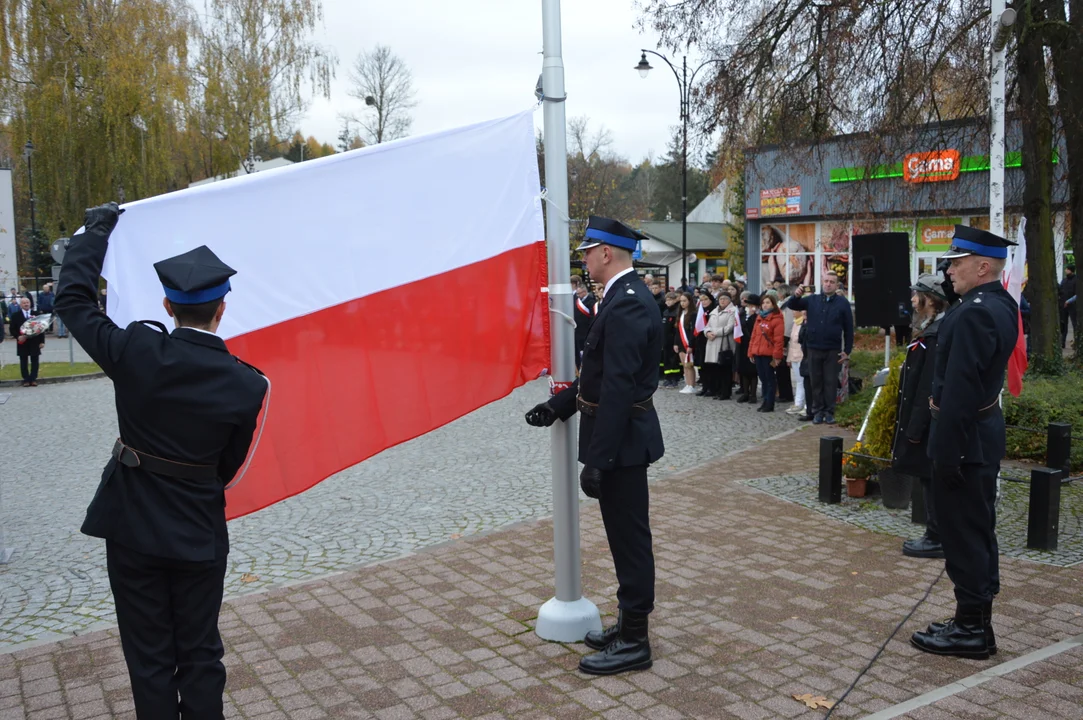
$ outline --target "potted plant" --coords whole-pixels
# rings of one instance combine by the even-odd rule
[[[860,455],[868,455],[868,447],[862,442],[858,441],[844,456],[842,464],[842,471],[847,487],[847,496],[857,498],[864,497],[866,493],[866,484],[868,480],[876,471],[876,465],[866,457],[860,457],[850,453],[856,453]]]

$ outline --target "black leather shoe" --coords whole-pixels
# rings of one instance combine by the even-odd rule
[[[970,606],[959,605],[954,618],[950,620],[937,632],[915,632],[911,638],[911,644],[922,651],[933,654],[954,656],[972,659],[987,659],[991,654],[984,626],[985,609],[982,605]]]
[[[592,631],[587,633],[583,641],[586,646],[595,650],[603,650],[619,636],[620,619],[618,614],[618,622],[612,626],[600,631]]]
[[[609,644],[600,652],[585,656],[580,660],[579,670],[585,673],[595,675],[611,675],[628,671],[646,669],[652,667],[652,659],[648,636],[648,615],[622,610],[619,617],[618,628],[618,637]]]
[[[991,623],[991,602],[983,607],[985,613],[983,619],[987,648],[991,656],[997,654],[997,648],[995,636]],[[949,619],[944,621],[930,623],[926,632],[932,634],[939,632],[944,629],[951,620]]]
[[[921,538],[904,541],[902,548],[904,556],[919,558],[938,558],[942,559],[945,557],[942,545],[939,541],[930,539],[927,534]]]
[[[742,393],[738,393],[735,398],[737,403],[744,403],[748,402],[747,395]]]
[[[804,422],[808,422],[813,420],[815,417],[806,413],[797,417],[798,420]]]

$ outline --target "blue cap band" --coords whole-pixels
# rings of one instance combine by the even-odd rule
[[[586,238],[593,239],[631,251],[635,251],[637,243],[636,239],[626,237],[593,228],[588,228],[585,233]]]
[[[180,304],[193,305],[205,303],[224,297],[231,289],[229,280],[218,286],[190,292],[185,292],[163,286],[163,289],[166,297],[169,301]]]
[[[952,243],[952,247],[970,251],[971,253],[987,257],[1002,259],[1007,258],[1007,248],[1002,246],[1000,247],[995,247],[957,238],[953,238]]]

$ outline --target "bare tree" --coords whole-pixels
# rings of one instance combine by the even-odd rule
[[[351,88],[347,94],[365,103],[372,111],[350,118],[359,124],[366,136],[364,141],[374,144],[403,137],[408,134],[412,121],[410,110],[416,106],[412,75],[405,63],[386,46],[378,45],[370,52],[363,52],[358,55],[350,71]]]

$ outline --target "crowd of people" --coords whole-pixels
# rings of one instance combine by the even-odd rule
[[[748,289],[743,279],[729,279],[721,275],[704,275],[701,285],[668,291],[663,281],[648,274],[642,277],[652,294],[663,318],[664,338],[661,365],[661,387],[716,400],[758,404],[758,412],[774,412],[779,404],[789,404],[785,411],[806,422],[833,424],[841,368],[853,347],[853,319],[849,301],[840,293],[836,274],[825,273],[821,292],[807,296],[802,289],[776,283],[760,295]],[[598,312],[597,289],[592,293],[583,279],[573,275],[572,283],[575,290],[576,348],[577,363],[581,355],[590,318]]]

